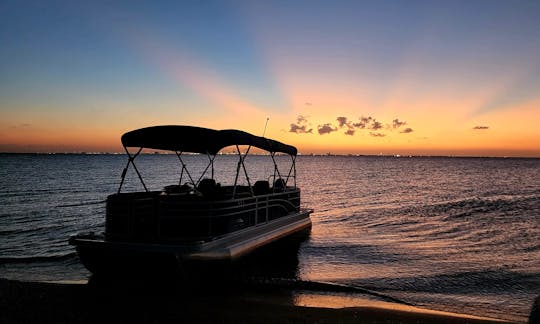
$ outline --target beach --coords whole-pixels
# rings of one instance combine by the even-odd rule
[[[170,322],[193,323],[209,322],[228,323],[509,323],[497,320],[450,313],[431,311],[395,303],[377,302],[364,297],[355,298],[356,304],[365,306],[346,307],[352,300],[342,299],[342,304],[330,295],[310,292],[299,299],[295,297],[301,295],[290,290],[259,287],[252,289],[234,289],[230,287],[216,286],[212,288],[207,287],[200,290],[156,287],[113,285],[99,287],[79,282],[60,283],[28,282],[0,279],[0,323],[101,323],[105,322],[124,323],[166,323]]]

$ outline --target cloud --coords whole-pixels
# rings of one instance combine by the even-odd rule
[[[299,124],[306,123],[308,122],[307,117],[309,116],[298,115],[297,118],[297,123]]]
[[[373,119],[372,117],[366,117],[362,116],[361,118],[360,116],[360,122],[354,123],[353,124],[354,127],[362,129],[365,129],[367,126]]]
[[[353,136],[355,133],[355,127],[353,123],[349,121],[347,117],[337,117],[336,120],[337,120],[339,124],[339,128],[343,128],[345,127],[348,129],[343,133],[346,135]]]
[[[10,127],[13,129],[28,128],[32,126],[31,124],[27,123],[19,123],[21,124],[13,125]]]
[[[383,128],[383,127],[382,123],[377,121],[374,118],[371,125],[369,128],[373,130],[378,130],[382,128]]]
[[[396,129],[397,128],[398,128],[407,124],[407,123],[403,121],[399,121],[399,118],[398,120],[397,118],[392,121],[392,128]]]
[[[296,134],[305,133],[313,133],[313,129],[312,128],[308,128],[309,126],[308,119],[307,121],[307,116],[299,115],[297,118],[296,123],[291,123],[289,132],[298,133]]]
[[[397,118],[393,119],[391,123],[383,123],[370,116],[361,116],[356,123],[345,116],[339,116],[334,120],[338,123],[325,123],[317,125],[317,131],[319,135],[325,135],[342,129],[344,130],[343,134],[350,136],[354,136],[359,128],[360,130],[364,129],[371,130],[370,136],[377,137],[384,137],[388,135],[377,131],[379,130],[390,131],[399,130],[399,133],[406,134],[411,133],[415,130],[409,127],[403,127],[409,123]],[[289,131],[297,134],[306,133],[314,133],[313,127],[311,125],[308,121],[308,116],[298,115],[295,123],[291,123]],[[478,126],[474,129],[488,129],[484,126]]]
[[[348,125],[347,118],[348,117],[337,117],[336,120],[338,121],[339,125],[340,129],[341,128],[346,125]]]
[[[360,116],[360,120],[364,123],[368,123],[374,119],[370,116],[366,117],[362,116],[361,118]]]
[[[337,127],[335,127],[331,124],[329,123],[325,123],[327,124],[319,125],[318,128],[318,133],[321,135],[328,134],[332,132],[337,131]]]
[[[313,129],[311,128],[309,129],[308,130],[306,125],[300,125],[302,126],[295,124],[290,124],[290,128],[289,132],[298,133],[296,134],[305,133],[312,133]]]
[[[485,130],[489,129],[489,126],[477,126],[473,127],[473,130]]]

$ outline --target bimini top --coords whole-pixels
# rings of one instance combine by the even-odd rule
[[[165,125],[167,126],[156,126],[138,129],[125,133],[121,138],[122,144],[126,147],[135,147],[174,151],[198,153],[216,154],[223,148],[234,145],[248,145],[274,153],[278,152],[293,155],[297,155],[297,149],[293,146],[238,130],[216,130],[205,128],[190,126]]]

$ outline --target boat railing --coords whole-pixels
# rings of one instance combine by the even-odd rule
[[[252,195],[247,192],[236,192],[236,198],[231,199],[228,187],[223,187],[219,200],[216,192],[212,198],[196,192],[180,193],[150,192],[126,193],[110,195],[107,201],[106,234],[108,239],[113,240],[158,241],[208,241],[246,227],[257,226],[296,212],[300,211],[300,191],[296,188],[288,187],[277,193],[271,191],[265,194]]]
[[[167,241],[185,240],[190,241],[205,241],[212,240],[243,228],[265,224],[276,219],[299,211],[300,198],[298,189],[276,194],[270,194],[254,196],[239,197],[231,200],[199,201],[187,202],[173,198],[163,200],[159,214],[159,239]]]

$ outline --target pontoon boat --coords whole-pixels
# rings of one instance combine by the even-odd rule
[[[296,166],[297,148],[283,143],[237,130],[218,130],[189,126],[154,126],[131,131],[123,135],[121,140],[128,157],[117,192],[107,197],[106,204],[105,230],[103,234],[86,233],[71,237],[70,244],[75,246],[82,263],[93,273],[112,272],[128,267],[140,267],[144,265],[183,267],[191,262],[233,261],[282,239],[309,233],[311,226],[310,214],[312,210],[300,206],[300,190],[296,185]],[[148,189],[134,161],[144,149],[163,150],[176,154],[181,172],[177,184],[165,186],[163,190],[153,191]],[[266,178],[251,183],[245,163],[252,146],[263,151],[273,164],[272,173]],[[217,183],[214,177],[214,161],[223,149],[228,147],[234,147],[237,160],[230,185]],[[185,153],[208,155],[208,165],[198,177],[193,177],[186,162]],[[121,192],[130,166],[140,180],[144,191],[132,192]],[[283,174],[276,161],[282,155],[290,157],[290,166]],[[239,184],[239,176],[245,176],[246,184]]]

